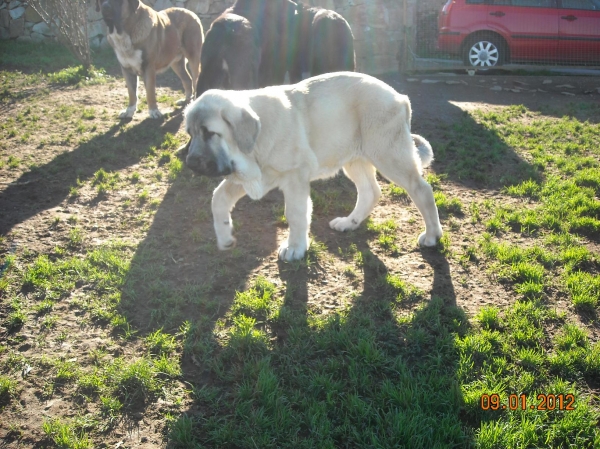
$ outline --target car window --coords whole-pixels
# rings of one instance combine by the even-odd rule
[[[466,0],[466,3],[469,4],[482,4],[486,3],[485,0]]]
[[[566,9],[571,9],[592,10],[600,10],[600,0],[562,0],[562,7]]]
[[[550,8],[554,7],[554,0],[512,0],[512,6],[529,7],[546,8]]]

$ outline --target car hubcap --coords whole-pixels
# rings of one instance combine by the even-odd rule
[[[482,67],[489,66],[493,66],[497,64],[499,57],[499,52],[497,47],[493,43],[486,41],[481,41],[472,46],[469,52],[469,60],[472,66],[478,66]]]

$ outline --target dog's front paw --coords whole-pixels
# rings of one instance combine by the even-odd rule
[[[191,97],[188,97],[184,98],[177,100],[175,104],[180,107],[186,106],[192,99]]]
[[[237,241],[235,237],[232,236],[228,239],[222,240],[218,240],[217,243],[219,250],[226,251],[224,250],[229,250],[235,247]]]
[[[119,113],[119,118],[122,119],[128,119],[132,118],[135,113],[137,109],[137,105],[132,105],[123,110]]]
[[[426,232],[424,232],[419,235],[418,242],[419,246],[426,247],[431,247],[436,246],[439,241],[442,235],[438,236],[434,235],[429,235],[428,236]]]
[[[163,114],[157,109],[149,109],[149,117],[153,119],[161,119],[163,118]]]
[[[360,224],[358,221],[349,217],[339,217],[330,221],[329,225],[333,229],[342,232],[354,230],[358,228]]]
[[[298,260],[302,259],[306,253],[306,247],[299,247],[289,246],[288,239],[280,245],[278,253],[280,260],[287,262]]]

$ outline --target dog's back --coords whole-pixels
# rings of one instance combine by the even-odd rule
[[[354,39],[350,26],[342,16],[334,11],[326,10],[319,10],[315,15],[313,21],[312,46],[311,75],[315,76],[320,74],[337,71],[355,71],[355,62]]]
[[[222,92],[228,99],[248,98],[251,106],[265,123],[277,122],[277,126],[263,126],[257,146],[264,149],[271,147],[272,151],[281,152],[283,147],[308,146],[318,159],[321,172],[317,177],[328,177],[349,159],[364,156],[365,148],[376,152],[379,147],[399,147],[395,141],[409,141],[411,109],[409,99],[375,77],[353,72],[335,72],[313,77],[294,85],[274,86],[258,90],[239,92]],[[412,151],[411,143],[400,147]],[[405,161],[414,159],[413,155],[408,154]]]
[[[215,19],[207,33],[201,60],[202,71],[198,80],[197,89],[197,97],[210,88],[230,89],[240,89],[255,88],[259,86],[258,79],[258,67],[260,59],[260,46],[255,30],[248,19],[226,10],[222,15]]]

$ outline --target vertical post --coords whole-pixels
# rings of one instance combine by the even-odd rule
[[[413,55],[415,38],[416,25],[416,5],[415,0],[402,0],[402,10],[403,14],[402,25],[402,40],[399,52],[399,71],[402,73],[406,73],[414,70],[414,59]]]

